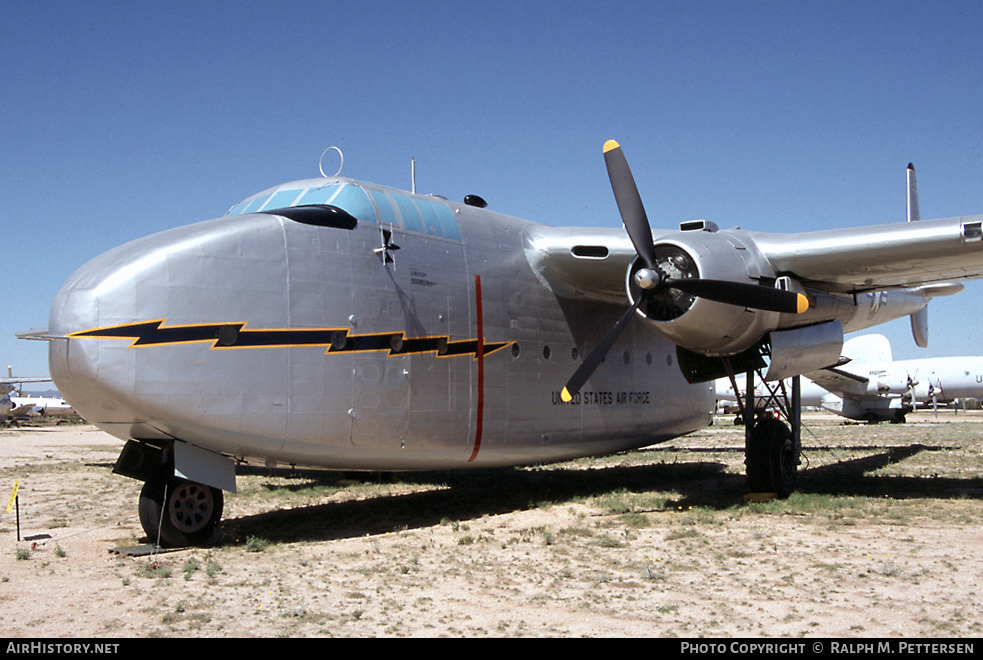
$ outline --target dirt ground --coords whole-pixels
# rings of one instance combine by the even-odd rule
[[[389,476],[301,472],[243,471],[238,494],[227,495],[224,520],[210,546],[148,556],[129,556],[113,549],[138,545],[143,539],[136,511],[140,483],[110,474],[122,443],[87,425],[0,429],[0,486],[3,503],[19,479],[20,536],[14,511],[0,510],[0,625],[10,637],[502,637],[975,637],[983,633],[983,412],[953,413],[920,413],[905,425],[846,425],[834,419],[808,415],[799,492],[783,502],[748,502],[743,487],[743,431],[726,421],[686,438],[632,453],[534,468]]]

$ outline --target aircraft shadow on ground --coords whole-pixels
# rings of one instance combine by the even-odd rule
[[[724,464],[702,462],[673,465],[620,466],[588,470],[569,469],[527,470],[511,468],[493,468],[469,471],[406,473],[399,475],[399,482],[435,486],[435,490],[399,495],[383,495],[360,500],[320,504],[229,519],[222,523],[226,542],[240,542],[249,536],[284,542],[349,538],[434,526],[442,523],[467,521],[483,517],[535,508],[549,502],[562,503],[599,495],[623,488],[628,490],[677,489],[687,482],[740,481],[724,472]]]
[[[886,497],[901,499],[920,497],[938,499],[962,498],[983,499],[983,479],[943,477],[934,474],[922,476],[880,475],[872,473],[926,451],[945,451],[952,448],[917,444],[902,447],[891,447],[880,453],[805,470],[800,472],[799,487],[807,492],[843,495]]]
[[[548,503],[564,503],[624,490],[634,492],[657,491],[669,494],[663,505],[651,511],[673,511],[698,506],[720,510],[741,505],[747,492],[743,475],[726,472],[723,463],[701,461],[578,469],[555,468],[544,470],[501,468],[470,471],[406,473],[399,476],[399,482],[434,485],[435,490],[305,506],[224,520],[216,539],[223,545],[242,543],[251,536],[277,542],[321,541],[361,537],[478,519],[485,516],[509,513],[538,507]],[[899,498],[983,498],[983,478],[916,477],[869,474],[922,452],[944,449],[919,445],[885,448],[876,454],[812,468],[800,467],[799,490],[805,493]],[[339,474],[304,471],[299,485],[267,486],[270,490],[310,488],[312,480],[318,485],[337,485]]]

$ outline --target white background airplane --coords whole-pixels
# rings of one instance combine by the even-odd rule
[[[34,408],[36,404],[21,400],[26,397],[17,396],[11,397],[10,392],[19,392],[24,383],[50,382],[51,378],[37,377],[30,377],[16,378],[11,375],[12,369],[8,365],[8,377],[0,380],[0,420],[4,421],[9,418],[25,415]]]
[[[23,406],[14,402],[8,392],[0,395],[0,421],[6,421],[9,419],[19,417],[27,414],[34,406]]]
[[[858,358],[844,365],[809,373],[807,377],[839,399],[823,398],[822,407],[848,418],[871,421],[904,421],[905,414],[918,404],[939,405],[966,398],[983,398],[983,356],[947,357],[892,361],[890,346],[886,338],[879,334],[859,338],[865,340],[877,359],[873,360]]]
[[[822,408],[852,420],[901,422],[916,404],[946,404],[963,398],[983,398],[983,356],[948,357],[893,361],[890,343],[884,335],[874,334],[854,338],[844,343],[843,355],[851,360],[843,365],[809,372],[802,379],[802,405]],[[736,400],[730,379],[718,379],[716,385],[718,402],[725,411],[730,411],[729,403]],[[760,383],[755,389],[756,399],[765,406],[767,391]],[[743,397],[745,384],[741,376],[736,381]]]
[[[49,397],[29,395],[9,397],[14,407],[11,417],[17,417],[23,411],[23,416],[32,415],[64,417],[70,415],[74,412],[71,406],[63,399],[59,397]]]

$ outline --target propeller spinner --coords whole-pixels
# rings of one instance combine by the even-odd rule
[[[672,278],[657,264],[652,233],[637,187],[621,147],[615,140],[608,140],[604,146],[604,158],[615,198],[626,230],[639,258],[644,265],[633,276],[640,292],[633,304],[587,356],[569,380],[561,393],[562,401],[569,402],[589,378],[620,335],[635,312],[645,299],[673,290],[714,301],[756,309],[786,313],[802,313],[809,308],[808,298],[800,294],[767,286],[734,281],[702,279],[698,277]]]

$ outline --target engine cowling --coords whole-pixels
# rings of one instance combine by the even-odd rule
[[[779,327],[781,313],[753,309],[692,296],[676,289],[669,288],[644,295],[636,313],[658,332],[676,344],[691,351],[710,356],[734,355],[753,346],[767,333]],[[742,241],[738,235],[710,230],[679,231],[656,239],[654,245],[656,265],[671,279],[698,278],[756,284],[773,282],[776,276],[752,243]],[[637,256],[629,266],[626,279],[628,297],[634,304],[642,292],[634,276],[645,265]]]
[[[885,370],[881,372],[872,372],[869,376],[867,387],[867,393],[871,395],[896,395],[909,394],[914,387],[916,394],[927,394],[928,387],[923,385],[916,379],[911,378],[907,374],[896,371]]]

